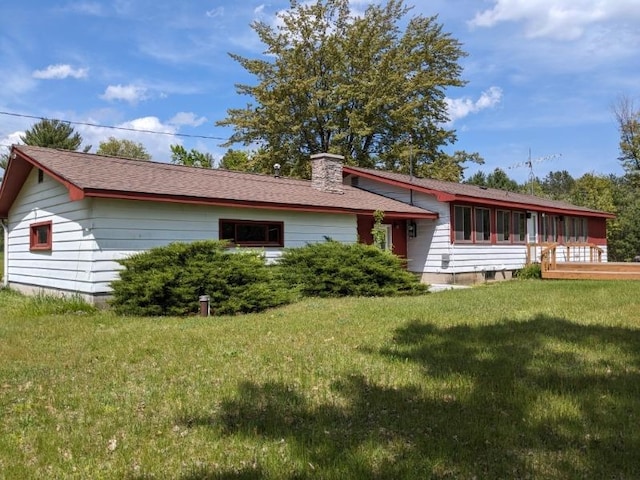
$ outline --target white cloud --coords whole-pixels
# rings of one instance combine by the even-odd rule
[[[208,11],[206,11],[206,16],[212,18],[214,18],[224,16],[225,9],[221,6]]]
[[[106,89],[104,94],[99,97],[107,101],[122,100],[134,104],[147,98],[147,89],[144,87],[130,84],[128,85],[109,85]]]
[[[2,151],[0,153],[5,153],[9,149],[11,145],[17,144],[21,144],[23,143],[20,138],[26,132],[22,131],[16,131],[6,135],[0,139],[0,146],[2,147]]]
[[[147,116],[119,123],[114,126],[119,129],[107,129],[91,126],[79,125],[77,129],[83,137],[83,145],[92,145],[92,151],[96,151],[100,143],[106,141],[110,136],[119,139],[125,139],[142,144],[150,154],[155,161],[168,161],[171,154],[170,145],[180,143],[180,138],[174,135],[178,130],[177,126],[162,121],[156,116]],[[104,124],[104,120],[88,119],[86,123],[97,124]]]
[[[167,122],[171,125],[180,126],[184,125],[196,127],[201,125],[207,121],[207,117],[199,117],[195,114],[191,112],[179,112],[171,119]]]
[[[78,68],[76,69],[67,64],[48,65],[45,69],[39,70],[35,70],[32,74],[33,77],[39,79],[64,79],[70,77],[78,79],[87,77],[88,68]]]
[[[528,38],[545,37],[563,40],[570,40],[581,38],[592,26],[613,20],[628,21],[634,19],[640,19],[640,3],[636,0],[538,0],[534,2],[530,0],[493,0],[495,4],[492,8],[479,12],[468,24],[472,27],[492,27],[502,22],[524,22],[525,34]]]
[[[118,127],[157,132],[173,134],[178,130],[175,126],[168,124],[163,124],[156,116],[146,116],[119,124]]]
[[[447,104],[450,121],[452,123],[473,113],[476,113],[482,110],[495,107],[501,101],[503,92],[501,88],[493,86],[481,94],[479,98],[475,101],[467,97],[455,99],[446,98],[445,100]]]
[[[97,2],[71,2],[60,9],[63,11],[67,11],[80,14],[92,16],[105,16],[104,6]]]

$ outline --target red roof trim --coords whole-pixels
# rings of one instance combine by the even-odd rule
[[[40,169],[65,187],[69,193],[70,200],[75,201],[88,197],[121,199],[204,205],[229,206],[237,207],[324,213],[362,214],[371,215],[374,210],[365,210],[340,207],[305,205],[281,203],[258,202],[172,195],[150,194],[139,192],[116,191],[104,189],[85,189],[42,165],[36,160],[18,148],[13,148],[12,153],[13,157],[10,161],[5,174],[5,179],[9,175],[13,182],[3,182],[0,191],[0,218],[7,218],[9,209],[23,186],[32,168],[35,167]],[[401,219],[438,219],[437,213],[427,211],[421,212],[404,212],[386,211],[389,217]]]
[[[2,181],[0,188],[0,218],[8,218],[9,209],[10,209],[31,171],[32,167],[31,163],[15,156],[12,152],[6,169],[4,173],[4,177],[5,181]],[[6,181],[7,178],[12,178],[11,182]]]
[[[373,214],[374,210],[347,209],[339,207],[334,207],[261,202],[238,200],[233,200],[193,197],[149,194],[137,192],[116,192],[105,190],[88,189],[83,192],[85,197],[106,198],[127,200],[150,201],[157,201],[169,203],[174,203],[219,206],[230,206],[244,208],[250,208],[325,213],[364,214]],[[430,212],[421,213],[417,212],[413,213],[388,211],[387,213],[389,217],[400,218],[413,218],[436,219],[438,214]]]
[[[536,205],[518,202],[507,202],[498,200],[484,199],[479,199],[474,197],[464,196],[454,196],[455,202],[459,202],[481,206],[486,205],[484,206],[502,207],[510,209],[515,209],[537,211],[548,213],[556,213],[566,215],[586,216],[608,218],[615,218],[615,215],[604,212],[599,212],[587,211],[576,209]]]
[[[351,174],[370,179],[379,181],[383,183],[400,187],[429,194],[434,195],[438,201],[449,202],[455,200],[456,196],[441,191],[430,189],[407,182],[400,181],[379,176],[368,172],[364,172],[357,170],[352,170],[347,166],[343,166],[343,173]]]
[[[382,183],[428,194],[435,196],[438,201],[447,202],[461,202],[482,206],[482,205],[498,207],[504,207],[512,209],[518,209],[578,216],[584,216],[604,218],[615,218],[614,214],[604,212],[586,211],[577,209],[546,206],[517,202],[511,202],[473,197],[465,195],[461,195],[451,194],[437,190],[427,188],[407,182],[380,176],[373,173],[352,169],[348,166],[343,166],[344,173],[358,176],[378,181]]]

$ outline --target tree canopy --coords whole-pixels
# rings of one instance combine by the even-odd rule
[[[251,24],[266,48],[264,58],[253,59],[231,54],[257,81],[256,85],[236,84],[237,93],[253,98],[245,107],[228,109],[228,117],[218,122],[218,126],[232,126],[234,130],[226,146],[238,143],[260,147],[256,155],[269,157],[261,164],[270,168],[273,163],[281,163],[283,175],[307,176],[309,171],[308,155],[320,152],[343,154],[346,164],[408,172],[411,160],[416,173],[420,174],[424,166],[450,158],[441,149],[456,140],[455,131],[446,127],[448,116],[445,93],[448,88],[462,86],[460,59],[465,56],[460,43],[443,30],[436,17],[414,16],[406,20],[410,10],[401,0],[389,0],[383,5],[369,5],[362,16],[355,16],[349,9],[349,0],[316,0],[311,3],[291,0],[291,9],[281,14],[281,25],[277,27],[259,21]]]
[[[27,145],[62,149],[67,150],[78,150],[82,142],[82,137],[69,123],[54,119],[43,119],[36,123],[19,138]],[[87,151],[92,147],[87,146],[82,150]]]
[[[252,160],[252,154],[243,150],[238,150],[230,149],[223,155],[218,168],[230,170],[250,172],[255,170],[254,162]]]
[[[96,153],[100,155],[104,155],[127,158],[145,160],[150,160],[151,156],[142,143],[124,139],[118,139],[114,137],[109,137],[108,141],[100,142],[99,147]]]
[[[469,184],[515,192],[521,191],[523,187],[522,187],[514,180],[509,177],[504,170],[497,168],[491,173],[486,175],[481,171],[477,172],[464,182]]]
[[[181,145],[171,145],[170,147],[172,152],[171,161],[174,164],[204,168],[213,168],[214,162],[213,156],[209,153],[203,153],[195,149],[188,151]]]

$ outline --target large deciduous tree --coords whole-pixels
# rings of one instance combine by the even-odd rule
[[[104,155],[143,160],[151,160],[151,156],[142,143],[124,139],[118,139],[114,137],[109,137],[108,141],[100,142],[99,147],[96,153],[100,155]]]
[[[235,129],[226,146],[238,143],[260,147],[258,155],[269,157],[265,164],[281,163],[283,175],[308,176],[308,155],[321,152],[342,154],[348,164],[408,172],[410,160],[417,175],[425,165],[438,161],[450,164],[452,160],[441,149],[456,140],[455,131],[447,127],[448,116],[445,93],[448,88],[462,86],[460,59],[465,56],[460,43],[443,30],[436,17],[413,16],[407,19],[410,9],[400,0],[389,0],[385,5],[369,5],[361,16],[351,13],[348,0],[316,0],[312,3],[291,0],[291,9],[280,14],[281,25],[275,27],[262,22],[253,22],[252,27],[266,46],[264,58],[254,59],[231,54],[257,81],[255,85],[237,84],[237,92],[253,99],[245,108],[229,109],[227,118],[217,122],[221,126],[231,126]]]
[[[640,173],[640,111],[629,97],[622,96],[614,106],[614,113],[618,126],[620,134],[620,141],[619,145],[620,153],[619,159],[626,173]]]
[[[82,137],[69,123],[54,119],[43,119],[36,123],[19,138],[27,145],[62,149],[67,150],[78,150],[82,142]],[[87,151],[92,147],[87,146],[82,150]]]

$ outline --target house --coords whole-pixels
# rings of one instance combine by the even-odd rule
[[[5,234],[4,284],[24,292],[75,292],[91,303],[101,303],[110,293],[110,282],[118,277],[119,258],[177,241],[187,242],[206,239],[228,239],[236,246],[262,249],[268,259],[276,259],[286,247],[298,247],[330,237],[341,242],[371,242],[375,211],[383,211],[388,248],[407,259],[407,268],[429,283],[455,283],[511,277],[512,272],[523,267],[537,246],[545,242],[595,244],[606,254],[606,219],[613,215],[572,205],[514,193],[341,165],[342,156],[327,154],[312,155],[312,181],[219,170],[212,170],[29,146],[13,146],[0,191],[0,216]]]
[[[311,181],[236,172],[189,167],[30,146],[13,146],[4,179],[0,188],[0,213],[5,233],[4,284],[24,292],[74,292],[92,303],[101,303],[110,293],[110,282],[117,278],[120,266],[116,261],[132,254],[177,241],[187,242],[206,239],[230,239],[238,246],[263,249],[267,258],[277,257],[284,247],[296,247],[330,238],[343,242],[357,242],[364,224],[370,226],[375,211],[385,211],[385,222],[393,226],[389,238],[391,245],[406,245],[406,225],[408,220],[436,220],[437,213],[344,184],[339,156],[321,154],[311,157],[313,176]]]
[[[523,267],[527,261],[539,261],[542,249],[550,243],[573,247],[561,250],[559,261],[589,260],[594,248],[598,251],[602,261],[606,261],[606,219],[615,217],[612,214],[539,197],[472,185],[418,178],[396,173],[345,166],[343,172],[347,184],[437,213],[438,219],[416,219],[411,223],[406,248],[409,270],[420,275],[423,281],[429,283],[470,283],[498,278],[511,278],[513,272]]]

